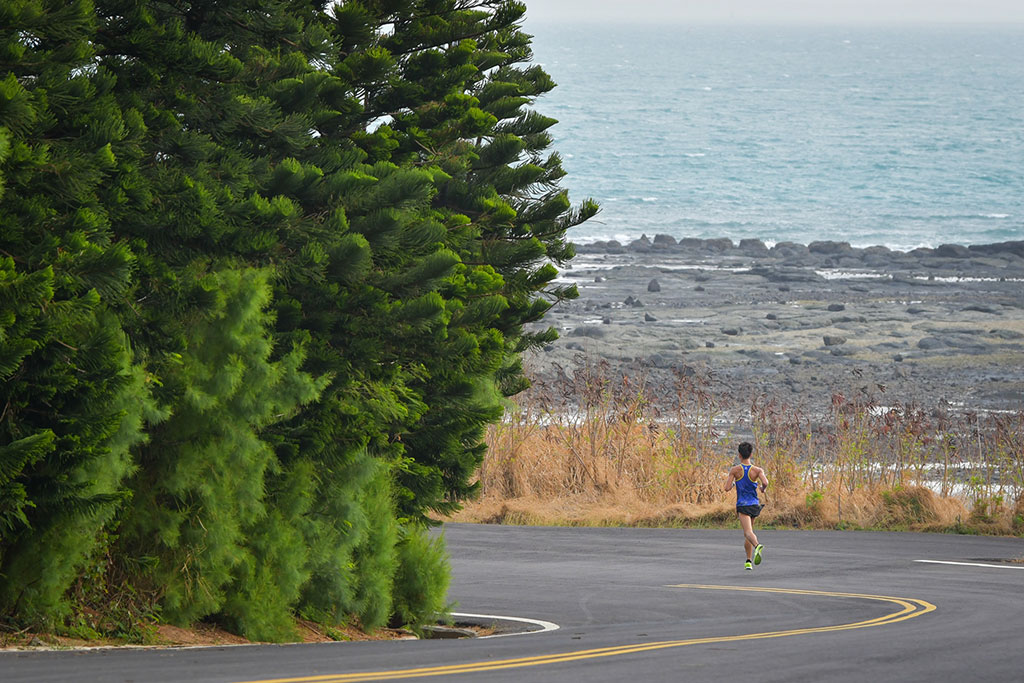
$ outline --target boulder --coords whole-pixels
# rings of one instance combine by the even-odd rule
[[[826,241],[814,241],[807,245],[808,252],[826,255],[848,255],[854,253],[854,250],[848,242]]]
[[[750,255],[758,256],[768,254],[769,252],[768,248],[762,240],[749,238],[745,239],[741,239],[739,243],[739,249]]]
[[[796,255],[808,253],[808,247],[801,244],[789,241],[782,241],[775,244],[771,249],[772,252],[786,253],[783,255]]]
[[[590,326],[581,326],[572,330],[569,336],[578,337],[599,338],[603,338],[606,334],[604,330],[598,327]]]
[[[832,303],[827,306],[827,310],[830,312],[839,312],[845,310],[845,305],[840,303]]]
[[[643,307],[644,305],[639,299],[634,297],[631,295],[625,299],[623,303],[628,306],[633,307]]]
[[[972,254],[971,250],[964,246],[955,244],[942,244],[933,251],[935,256],[950,258],[969,258]]]
[[[653,279],[648,283],[647,290],[649,292],[660,292],[661,288],[660,284],[657,279]]]
[[[825,346],[836,346],[841,345],[846,343],[847,339],[844,337],[837,335],[824,335],[823,339]]]
[[[708,239],[703,241],[703,248],[710,251],[718,252],[731,250],[735,248],[735,246],[731,239],[727,238],[718,238],[716,239]]]
[[[644,320],[645,318],[645,322],[656,322],[658,319],[653,315],[649,313],[645,313]]]
[[[649,252],[652,246],[651,242],[646,235],[642,235],[641,237],[635,240],[628,245],[629,251],[639,253]]]
[[[968,247],[970,251],[988,255],[1001,255],[1012,254],[1020,257],[1024,257],[1024,241],[1008,241],[1006,242],[977,245],[972,245]]]
[[[653,246],[664,247],[673,247],[678,244],[675,238],[670,235],[664,234],[656,234],[653,241]]]

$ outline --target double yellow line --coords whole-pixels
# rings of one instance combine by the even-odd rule
[[[907,620],[935,610],[935,605],[919,599],[849,593],[773,588],[687,584],[678,584],[668,587],[690,589],[771,593],[870,600],[892,603],[900,607],[898,611],[877,618],[851,623],[812,628],[647,643],[568,652],[549,655],[441,666],[385,671],[264,679],[246,683],[351,683],[474,673],[562,663],[597,658],[618,656],[692,645],[775,638],[858,629],[887,625]]]

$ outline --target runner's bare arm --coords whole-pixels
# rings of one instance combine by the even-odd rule
[[[726,479],[724,486],[724,491],[727,492],[731,490],[735,482],[736,478],[735,473],[736,467],[733,467],[727,472]]]
[[[769,483],[764,470],[759,468],[760,472],[759,470],[756,480],[760,483],[760,489],[763,493],[768,487]]]

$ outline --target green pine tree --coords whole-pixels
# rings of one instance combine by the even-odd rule
[[[145,374],[131,363],[133,355],[115,311],[129,304],[134,253],[110,229],[122,192],[116,180],[125,164],[118,152],[133,145],[133,129],[110,92],[112,79],[95,65],[94,18],[89,2],[58,3],[27,1],[0,5],[0,292],[0,539],[0,615],[21,624],[55,624],[69,609],[65,593],[96,544],[99,532],[127,496],[122,482],[132,469],[129,449],[143,439],[143,418],[158,417],[148,399]]]

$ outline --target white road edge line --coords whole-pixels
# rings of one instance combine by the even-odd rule
[[[526,623],[542,627],[538,630],[534,630],[517,633],[502,633],[485,636],[481,636],[477,639],[502,637],[533,634],[554,631],[560,629],[559,625],[551,622],[540,620],[518,617],[462,613],[452,612],[450,616],[457,617],[463,617],[512,621]]]
[[[978,563],[949,561],[927,560],[914,560],[914,562],[923,563],[979,567],[1024,570],[1024,565],[1010,565],[996,564]]]

